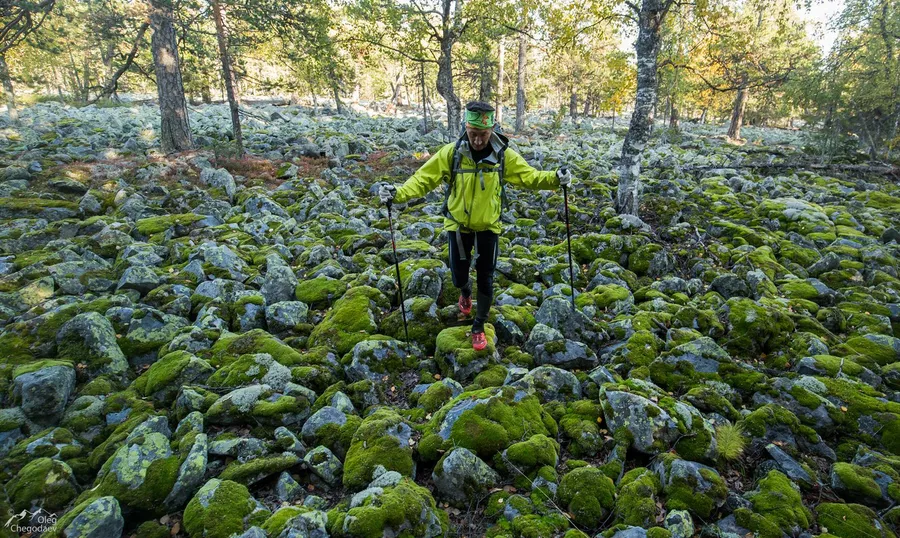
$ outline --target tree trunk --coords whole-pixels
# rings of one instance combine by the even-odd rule
[[[12,82],[4,55],[0,53],[0,83],[2,83],[4,93],[5,93],[10,121],[14,123],[18,122],[18,114],[16,106],[14,90]]]
[[[502,103],[504,95],[504,79],[505,57],[505,38],[501,37],[499,41],[498,60],[497,94],[495,109],[496,110],[495,119],[496,123],[501,123],[503,115],[502,107]]]
[[[238,156],[243,156],[244,152],[239,111],[239,98],[230,56],[228,50],[228,33],[225,10],[218,0],[211,0],[217,34],[217,39],[226,91],[231,117],[234,138]]]
[[[525,87],[526,79],[527,55],[527,37],[524,33],[520,33],[518,45],[517,87],[516,94],[516,107],[515,132],[518,133],[524,128],[526,103]]]
[[[638,215],[640,184],[640,156],[650,137],[653,121],[653,113],[657,96],[657,61],[661,43],[660,27],[672,0],[643,0],[639,12],[639,34],[635,45],[637,56],[637,87],[635,101],[628,132],[623,143],[615,205],[618,214]]]
[[[332,90],[335,105],[338,115],[344,115],[345,111],[345,108],[340,98],[340,87],[336,81],[332,80],[330,85]]]
[[[424,63],[420,63],[420,76],[421,94],[422,98],[421,103],[422,103],[423,125],[423,134],[428,132],[428,123],[427,110],[426,99],[427,101],[424,67]]]
[[[744,113],[747,99],[749,91],[747,87],[738,88],[731,117],[731,121],[728,131],[728,137],[736,140],[740,140],[740,131],[742,126]]]
[[[453,40],[446,33],[441,45],[441,51],[438,62],[439,66],[436,85],[438,92],[444,99],[447,105],[448,123],[448,131],[452,139],[458,135],[461,118],[461,102],[454,90],[452,71],[452,52]]]
[[[705,124],[706,123],[708,108],[704,107],[702,110],[699,120],[700,125],[701,124]]]
[[[570,112],[570,116],[573,121],[577,118],[577,93],[573,90],[570,95],[570,100],[569,104]]]
[[[176,41],[171,5],[169,0],[151,0],[151,25],[154,31],[151,41],[156,77],[161,118],[160,141],[163,152],[168,153],[191,149],[193,145]]]

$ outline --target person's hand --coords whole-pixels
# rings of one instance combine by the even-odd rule
[[[397,190],[395,186],[390,184],[385,184],[380,187],[378,194],[380,199],[383,204],[387,204],[392,202],[395,196]]]
[[[564,187],[570,185],[572,181],[573,177],[571,172],[567,166],[563,166],[557,170],[556,174],[559,181],[560,186]]]

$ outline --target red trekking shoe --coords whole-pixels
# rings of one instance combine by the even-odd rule
[[[487,345],[486,337],[484,332],[473,332],[472,335],[473,350],[480,351],[485,349]]]
[[[458,306],[461,314],[464,316],[470,315],[472,307],[472,301],[471,297],[465,297],[461,295],[458,302]]]

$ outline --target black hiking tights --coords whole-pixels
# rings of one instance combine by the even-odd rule
[[[477,255],[475,262],[477,289],[477,300],[476,313],[473,324],[473,331],[481,333],[484,329],[484,325],[488,318],[493,299],[493,276],[497,261],[499,235],[489,231],[485,231],[470,233],[464,233],[448,231],[450,265],[453,284],[462,291],[464,296],[471,297],[472,291],[469,276],[470,265],[473,255],[473,247],[477,244]],[[465,253],[465,259],[460,259],[458,240],[462,243],[462,248]]]

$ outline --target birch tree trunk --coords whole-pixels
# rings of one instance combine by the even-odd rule
[[[160,142],[163,152],[168,153],[191,149],[193,145],[181,72],[170,0],[151,0],[151,25],[154,31],[151,42],[157,85],[161,119]]]
[[[516,107],[515,132],[518,133],[524,128],[525,118],[526,98],[525,91],[527,59],[527,37],[524,33],[520,33],[518,44],[517,88],[516,93]]]
[[[6,99],[8,110],[8,114],[11,122],[17,123],[18,119],[18,115],[15,98],[14,89],[5,58],[5,55],[0,54],[0,83],[2,83],[3,89]]]
[[[501,123],[503,115],[502,105],[504,94],[504,79],[505,57],[505,38],[501,37],[499,41],[498,60],[497,95],[495,109],[496,110],[495,117],[497,124]]]
[[[234,138],[236,145],[238,156],[243,156],[244,152],[239,111],[239,98],[230,56],[228,50],[228,31],[226,23],[226,17],[224,8],[218,0],[211,0],[217,33],[217,38],[227,99],[229,104]]]
[[[643,0],[638,12],[639,32],[635,46],[637,54],[637,88],[634,109],[632,113],[628,132],[623,143],[622,152],[619,168],[619,178],[615,204],[617,213],[637,216],[639,207],[640,177],[640,157],[649,139],[652,129],[655,105],[657,98],[657,61],[661,43],[660,30],[664,18],[671,4],[671,0]]]

